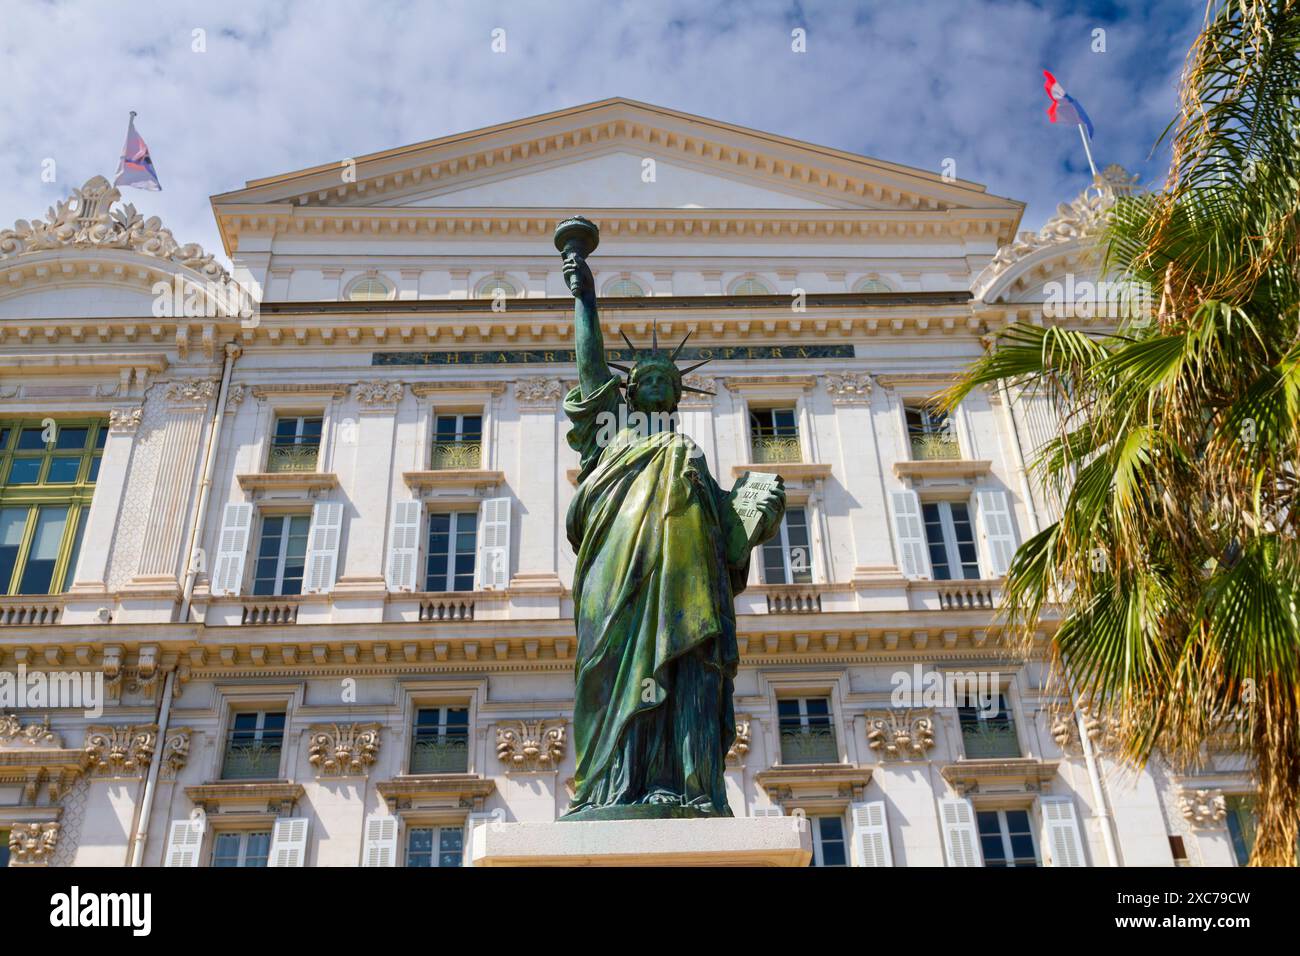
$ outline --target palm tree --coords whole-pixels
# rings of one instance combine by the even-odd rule
[[[1118,322],[1114,334],[1092,335],[1060,325],[1010,324],[943,402],[950,408],[976,387],[1003,381],[1016,393],[1046,393],[1056,405],[1060,430],[1030,465],[1060,500],[1060,519],[1021,545],[1008,573],[1004,608],[1010,631],[1028,637],[1048,610],[1061,612],[1052,645],[1058,673],[1089,708],[1107,715],[1124,759],[1140,765],[1158,751],[1179,764],[1193,763],[1215,736],[1233,732],[1251,759],[1258,789],[1252,865],[1295,865],[1300,802],[1300,499],[1300,0],[1212,0],[1182,77],[1180,113],[1163,135],[1172,139],[1172,167],[1163,190],[1118,197],[1102,237],[1102,273],[1150,288],[1159,308]]]

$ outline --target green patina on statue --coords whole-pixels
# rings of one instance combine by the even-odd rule
[[[634,366],[612,366],[628,374],[625,384],[610,369],[599,324],[592,274],[585,261],[599,241],[596,225],[578,216],[558,225],[554,239],[564,258],[564,275],[575,300],[575,342],[580,384],[567,394],[563,408],[573,424],[567,440],[581,455],[579,488],[567,515],[567,535],[577,554],[574,589],[578,642],[575,701],[575,797],[563,820],[731,816],[724,785],[725,755],[735,739],[732,684],[739,663],[733,597],[745,587],[751,550],[775,533],[786,504],[781,480],[763,476],[742,494],[722,491],[697,447],[675,429],[676,408],[685,386],[672,356],[660,352],[656,337],[651,353],[639,352]]]

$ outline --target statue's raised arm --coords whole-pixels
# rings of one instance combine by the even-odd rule
[[[584,397],[591,396],[614,376],[606,362],[602,332],[600,328],[593,277],[585,259],[596,247],[599,241],[598,230],[594,223],[581,216],[575,216],[560,223],[556,230],[554,239],[556,247],[563,256],[563,271],[567,286],[575,298],[575,350],[581,390]]]

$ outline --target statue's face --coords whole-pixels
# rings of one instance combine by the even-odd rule
[[[638,374],[634,385],[630,388],[629,403],[634,410],[649,413],[655,412],[670,413],[676,408],[677,396],[675,385],[671,372],[654,366]]]

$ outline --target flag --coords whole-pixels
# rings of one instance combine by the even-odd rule
[[[161,187],[152,163],[147,145],[134,128],[134,119],[136,113],[131,111],[126,139],[113,186],[130,186],[151,191],[160,191]]]
[[[1082,105],[1066,92],[1064,88],[1049,71],[1044,70],[1046,92],[1051,100],[1051,104],[1047,111],[1050,121],[1055,124],[1059,117],[1069,124],[1085,127],[1089,139],[1094,137],[1094,127]]]

